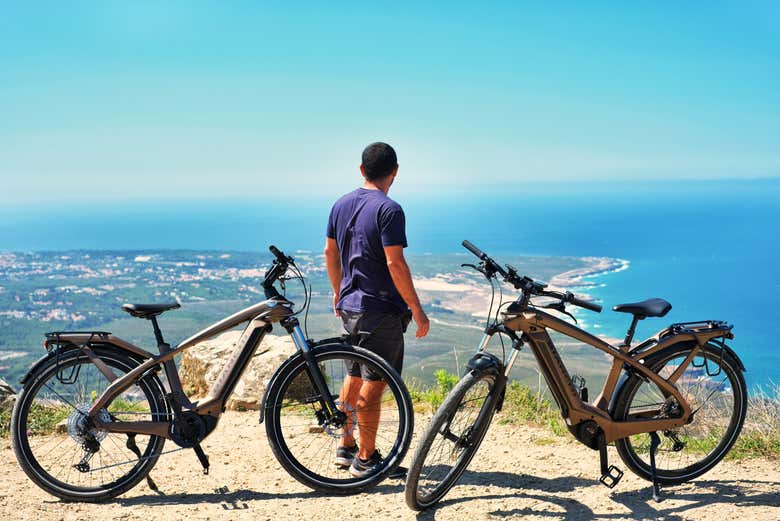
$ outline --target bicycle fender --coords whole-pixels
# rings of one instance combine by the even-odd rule
[[[31,377],[37,371],[50,360],[58,355],[61,356],[70,351],[81,350],[82,346],[75,344],[62,344],[37,360],[31,368],[19,382],[24,387]],[[101,347],[115,349],[137,359],[141,358],[138,353],[124,348],[120,345],[108,342],[93,343],[90,347]]]
[[[630,376],[628,372],[624,370],[621,375],[609,403],[608,410],[611,414],[613,413],[617,398],[620,395]],[[743,363],[732,348],[727,345],[723,345],[722,347],[727,355],[729,355],[737,365],[737,368],[743,372],[746,372],[746,368],[744,367]],[[696,342],[686,341],[682,341],[671,345],[667,348],[654,354],[645,361],[647,363],[657,356],[660,356],[670,349],[679,347],[680,342],[688,342],[693,346]],[[721,346],[712,346],[717,349],[721,349]]]
[[[484,352],[478,352],[466,364],[467,369],[482,372],[488,372],[497,375],[503,373],[503,363],[494,355]]]

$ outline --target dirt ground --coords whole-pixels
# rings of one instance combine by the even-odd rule
[[[128,520],[233,519],[277,520],[309,518],[319,520],[372,519],[470,520],[520,518],[531,520],[615,520],[619,519],[712,520],[744,519],[777,521],[780,517],[780,466],[777,461],[755,460],[723,462],[707,474],[689,484],[663,489],[664,499],[659,504],[651,500],[649,483],[628,472],[617,487],[611,491],[598,483],[598,453],[574,442],[538,443],[551,437],[541,429],[494,424],[468,472],[436,508],[419,514],[408,509],[404,501],[402,481],[386,481],[368,493],[345,497],[329,497],[313,493],[286,474],[275,460],[268,445],[263,428],[254,413],[230,413],[203,445],[212,462],[211,473],[204,477],[192,450],[182,451],[163,456],[151,473],[162,493],[152,492],[144,482],[112,502],[97,505],[62,503],[34,486],[18,467],[7,439],[0,440],[0,519],[49,520],[116,519]],[[610,448],[612,461],[621,467],[616,454]]]

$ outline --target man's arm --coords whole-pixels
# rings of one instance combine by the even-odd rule
[[[336,308],[338,301],[342,276],[342,269],[341,265],[340,254],[337,243],[334,239],[327,237],[324,252],[326,261],[326,265],[329,279],[334,292],[333,308],[336,316],[341,315]]]
[[[384,247],[388,268],[395,287],[412,312],[413,318],[417,326],[416,338],[423,338],[428,333],[430,325],[429,320],[423,310],[413,284],[411,272],[404,258],[402,245]]]

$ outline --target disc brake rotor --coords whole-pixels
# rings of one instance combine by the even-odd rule
[[[342,411],[347,417],[347,421],[342,425],[337,425],[327,422],[322,425],[323,430],[330,436],[336,438],[342,438],[346,436],[351,436],[357,424],[357,416],[355,408],[347,403],[343,403],[337,400],[335,403],[338,409]],[[351,424],[348,428],[343,425]]]

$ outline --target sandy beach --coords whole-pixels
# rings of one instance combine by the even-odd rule
[[[489,305],[491,293],[490,286],[479,273],[462,270],[451,273],[440,273],[430,277],[419,277],[414,279],[414,283],[424,304],[453,312],[466,313],[475,317],[484,317]],[[622,271],[629,268],[629,261],[604,257],[584,257],[580,259],[584,266],[566,271],[550,278],[549,285],[550,289],[567,290],[586,288],[593,284],[586,279],[607,273]],[[511,298],[512,290],[504,285],[504,299]],[[576,291],[581,296],[588,296],[584,291]],[[498,298],[498,290],[495,297]]]

